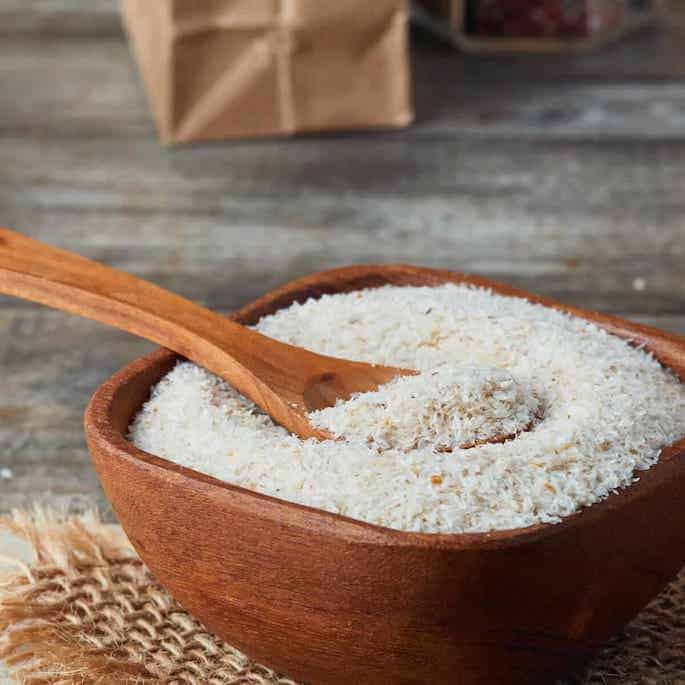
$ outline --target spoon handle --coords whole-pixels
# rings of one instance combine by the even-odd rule
[[[300,392],[302,367],[289,371],[295,359],[306,360],[307,369],[316,371],[325,358],[271,339],[144,280],[80,256],[49,246],[7,229],[0,229],[0,292],[29,300],[72,313],[124,330],[168,348],[196,362],[224,378],[270,413],[282,407],[274,407]]]

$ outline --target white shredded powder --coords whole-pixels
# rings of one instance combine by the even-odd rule
[[[256,328],[268,336],[325,354],[419,370],[421,375],[401,379],[314,416],[346,440],[304,441],[286,431],[221,380],[194,364],[182,362],[160,381],[130,427],[130,439],[143,450],[207,474],[256,491],[396,529],[430,532],[473,532],[515,528],[558,520],[634,482],[637,473],[655,464],[661,448],[681,437],[685,429],[685,386],[650,355],[586,321],[529,302],[464,285],[448,284],[438,287],[391,287],[327,296],[293,305],[261,320]],[[380,395],[385,396],[386,409],[377,404]],[[411,398],[416,384],[425,390]],[[430,406],[437,409],[438,418],[431,418]],[[510,440],[491,442],[506,433]],[[424,383],[436,379],[433,390]]]
[[[467,448],[485,442],[500,442],[530,428],[541,408],[535,392],[519,383],[504,369],[459,364],[440,366],[415,376],[401,376],[373,392],[357,394],[347,401],[338,401],[334,407],[327,408],[308,414],[312,425],[327,431],[336,437],[360,441],[382,451],[390,449],[413,450],[419,448],[431,448],[438,451],[451,451],[456,448]]]

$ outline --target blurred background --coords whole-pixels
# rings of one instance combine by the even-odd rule
[[[0,0],[0,224],[140,276],[225,313],[287,280],[326,268],[353,263],[404,262],[476,273],[565,301],[685,334],[685,5],[671,1],[659,22],[588,50],[576,33],[577,48],[558,54],[548,45],[534,54],[519,54],[520,43],[492,53],[484,35],[468,37],[426,3],[421,26],[411,30],[411,68],[415,122],[402,130],[327,133],[166,146],[159,142],[137,64],[130,52],[116,0]],[[4,297],[0,301],[0,361],[3,371],[0,404],[0,512],[38,502],[107,508],[87,455],[81,425],[83,410],[92,392],[108,375],[153,346],[97,324]],[[400,43],[385,71],[402,68]]]

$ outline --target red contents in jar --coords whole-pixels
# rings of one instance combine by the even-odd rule
[[[470,7],[471,31],[477,35],[490,36],[523,37],[548,37],[571,38],[585,37],[611,28],[621,23],[626,11],[626,0],[474,0]]]

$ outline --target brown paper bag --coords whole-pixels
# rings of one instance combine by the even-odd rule
[[[407,36],[408,11],[404,0],[204,0],[123,0],[123,17],[144,80],[160,137],[166,143],[213,139],[292,134],[296,132],[403,126],[412,121]]]

